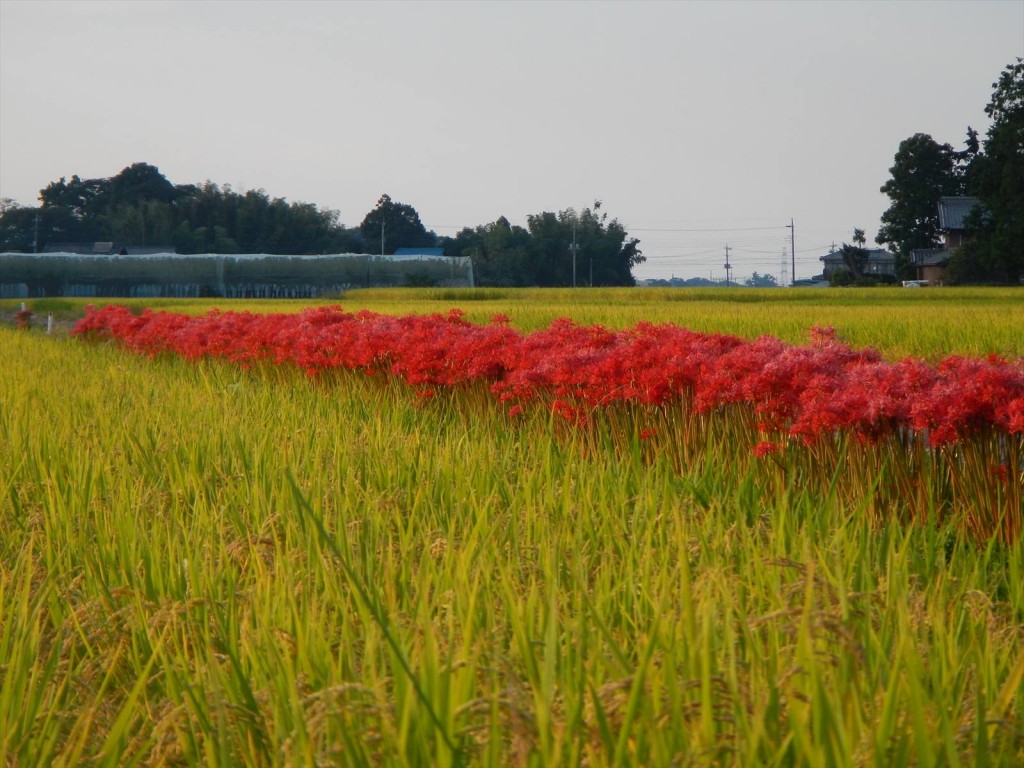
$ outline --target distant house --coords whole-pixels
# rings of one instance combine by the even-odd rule
[[[915,249],[911,251],[910,257],[911,265],[915,268],[917,280],[927,280],[929,284],[942,284],[945,280],[947,266],[954,251],[964,245],[968,237],[965,221],[973,210],[980,204],[977,197],[961,196],[957,197],[941,197],[938,206],[939,223],[943,239],[943,248]]]
[[[936,249],[913,249],[910,256],[911,264],[916,272],[916,280],[926,282],[930,285],[940,285],[945,282],[945,276],[951,252],[944,248]]]
[[[176,250],[175,245],[133,246],[111,241],[99,241],[97,242],[55,242],[49,243],[42,249],[42,253],[68,253],[80,255],[110,256],[125,255],[148,255],[168,253],[175,254]]]
[[[896,273],[896,256],[885,249],[867,249],[868,255],[864,268],[864,277],[884,278],[888,277],[894,280]],[[828,281],[837,270],[848,270],[841,253],[841,251],[834,249],[819,258],[823,263],[822,279]]]

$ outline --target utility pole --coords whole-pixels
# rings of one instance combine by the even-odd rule
[[[780,266],[781,276],[781,280],[779,284],[781,287],[785,287],[788,283],[788,274],[787,255],[785,250],[783,247],[781,254],[781,262]]]
[[[725,247],[725,252],[726,256],[725,261],[724,268],[726,272],[726,284],[727,286],[731,283],[730,276],[732,267],[729,261],[729,254],[730,248],[727,244]]]
[[[791,255],[792,277],[792,282],[794,285],[796,281],[795,260],[795,227],[792,217],[791,222],[787,226],[791,231]]]
[[[573,241],[570,250],[572,254],[572,286],[574,289],[577,285],[576,272],[576,258],[579,247],[577,243],[577,236],[576,223],[574,220],[573,229]]]

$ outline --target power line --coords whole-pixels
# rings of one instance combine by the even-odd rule
[[[658,228],[624,227],[630,232],[731,232],[754,231],[765,231],[772,230],[787,229],[787,226],[773,226],[771,227],[724,228],[700,228],[696,229]]]

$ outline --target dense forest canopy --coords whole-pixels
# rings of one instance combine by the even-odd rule
[[[155,166],[142,162],[129,166],[111,178],[83,179],[76,175],[53,182],[40,191],[38,208],[7,207],[0,214],[0,250],[31,251],[53,242],[115,241],[130,246],[173,246],[179,254],[230,253],[309,254],[361,251],[360,234],[341,225],[337,211],[319,209],[309,203],[290,203],[280,198],[271,198],[262,190],[251,190],[242,194],[209,181],[200,185],[172,185]]]
[[[526,228],[513,225],[504,217],[473,229],[465,228],[447,243],[446,254],[472,257],[478,285],[517,286],[526,285],[549,286],[582,285],[605,286],[634,285],[631,268],[644,261],[637,239],[631,237],[617,220],[608,220],[606,213],[600,213],[600,201],[582,211],[567,209],[557,213],[547,212],[529,216]]]

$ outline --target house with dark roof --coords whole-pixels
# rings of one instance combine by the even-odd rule
[[[966,224],[968,217],[979,204],[979,198],[967,196],[941,197],[938,204],[939,222],[943,240],[943,247],[930,249],[913,249],[910,254],[911,265],[916,269],[917,280],[924,280],[933,285],[945,282],[946,270],[953,251],[963,246],[969,237]]]
[[[890,278],[895,281],[896,269],[896,256],[885,249],[866,249],[868,254],[863,271],[865,278]],[[834,248],[828,253],[819,257],[823,264],[822,280],[828,281],[837,270],[847,270],[841,251]]]

